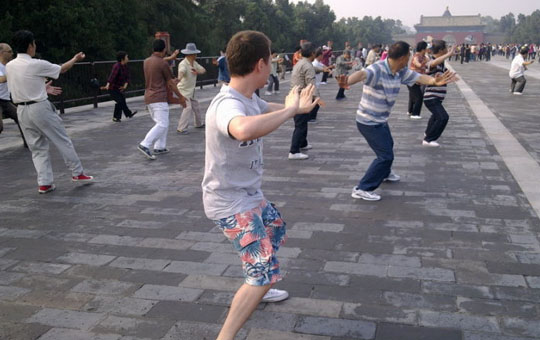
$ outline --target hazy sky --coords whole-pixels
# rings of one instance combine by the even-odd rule
[[[511,12],[515,15],[522,13],[528,15],[532,13],[535,9],[540,9],[540,0],[518,0],[514,1],[506,0],[446,0],[424,1],[392,0],[324,0],[325,4],[329,5],[336,15],[338,20],[343,17],[357,17],[361,18],[366,15],[374,17],[380,16],[384,18],[399,19],[407,26],[412,27],[419,22],[421,15],[432,16],[439,16],[443,14],[448,5],[452,15],[474,15],[491,16],[497,19]],[[312,4],[316,0],[307,0]],[[418,4],[417,9],[414,8],[414,4]],[[292,2],[299,2],[296,0],[292,0]]]

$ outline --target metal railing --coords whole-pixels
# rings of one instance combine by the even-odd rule
[[[61,75],[59,79],[54,81],[53,85],[62,87],[63,91],[61,95],[50,98],[63,115],[66,108],[83,105],[92,104],[97,109],[99,102],[110,101],[111,99],[107,91],[100,90],[100,87],[105,85],[113,65],[117,61],[96,61],[94,62],[86,62],[76,63],[71,70]],[[144,94],[145,85],[143,67],[144,60],[130,60],[128,64],[130,75],[130,83],[125,93],[126,97],[130,97],[139,96]],[[196,61],[206,69],[206,73],[197,77],[197,86],[201,88],[208,85],[216,86],[218,82],[218,67],[214,63],[217,57],[198,57]],[[173,73],[176,77],[178,64],[183,59],[177,59],[173,65]],[[286,66],[288,72],[292,69],[291,63],[287,61]],[[286,53],[291,61],[293,53]],[[334,51],[335,55],[339,54],[339,51]]]

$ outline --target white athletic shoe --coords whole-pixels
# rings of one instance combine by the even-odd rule
[[[355,186],[352,190],[352,194],[351,195],[353,198],[366,200],[369,201],[377,201],[381,199],[381,196],[376,193],[373,191],[365,191],[361,190],[356,187]]]
[[[392,171],[391,171],[387,178],[384,179],[384,181],[392,182],[396,182],[400,181],[400,176],[396,174]]]
[[[441,145],[438,142],[434,141],[429,142],[425,140],[423,140],[422,144],[423,146],[434,147],[438,147]]]
[[[521,96],[523,94],[520,92],[513,92],[513,95],[517,95]]]
[[[410,115],[410,117],[409,115],[410,119],[416,119],[414,120],[418,119],[422,119],[423,118],[419,115]]]
[[[262,302],[279,302],[284,300],[288,298],[289,296],[288,292],[284,290],[274,289],[269,289],[269,290],[264,296],[261,301]]]
[[[266,90],[265,95],[271,95],[274,93],[267,91]]]
[[[288,158],[290,160],[304,160],[309,158],[309,155],[299,152],[299,153],[292,154],[294,153],[289,153]]]

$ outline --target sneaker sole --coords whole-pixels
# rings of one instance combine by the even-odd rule
[[[55,191],[56,187],[54,185],[53,187],[49,189],[44,191],[40,190],[38,190],[38,193],[41,194],[45,194]]]
[[[138,150],[143,154],[149,159],[151,160],[155,160],[155,156],[149,155],[143,150],[141,150],[141,149],[137,147],[137,151]]]
[[[260,301],[266,303],[271,303],[280,302],[285,300],[288,299],[289,295],[288,294],[282,297],[278,297],[269,299],[264,299]]]
[[[86,183],[93,182],[94,180],[93,178],[91,179],[80,180],[72,179],[72,182],[81,183]]]
[[[352,197],[356,199],[360,199],[368,201],[377,201],[381,200],[380,196],[379,198],[369,198],[361,196],[355,194],[351,194],[351,198]]]

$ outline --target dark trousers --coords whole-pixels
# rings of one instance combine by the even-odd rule
[[[268,84],[267,90],[268,92],[272,92],[272,86],[276,92],[279,91],[279,80],[277,75],[270,74]]]
[[[409,94],[408,112],[412,115],[415,116],[420,116],[423,100],[423,88],[421,85],[415,84],[412,86],[408,86]]]
[[[431,99],[423,102],[432,114],[428,122],[427,127],[425,131],[426,136],[425,136],[424,140],[428,142],[435,141],[441,136],[449,120],[449,116],[446,111],[442,104],[442,100],[438,99]]]
[[[317,118],[317,114],[319,110],[320,106],[318,103],[314,108],[309,114],[309,120],[316,120]]]
[[[343,88],[339,88],[338,92],[336,96],[336,99],[344,98],[346,97],[344,93],[345,93],[345,89]]]
[[[517,78],[512,78],[511,83],[511,92],[517,92],[522,93],[524,89],[526,82],[526,80],[524,76],[521,76]]]
[[[109,90],[109,93],[112,98],[116,103],[115,105],[113,117],[116,119],[121,119],[122,117],[122,111],[127,118],[131,117],[132,113],[132,112],[128,107],[125,98],[124,94],[121,91],[117,90]]]
[[[323,74],[321,82],[327,82],[328,77],[329,73],[330,72],[323,72]]]
[[[2,119],[5,118],[9,118],[13,120],[14,120],[17,125],[20,132],[20,134],[24,144],[24,147],[28,148],[27,142],[26,141],[18,119],[16,106],[10,101],[6,100],[1,100],[0,98],[0,134],[3,130],[3,126]]]
[[[393,147],[394,143],[388,124],[386,123],[374,125],[366,125],[357,122],[357,127],[359,131],[364,137],[371,148],[375,153],[377,158],[373,161],[360,181],[357,187],[361,190],[368,191],[372,191],[378,188],[385,178],[389,176],[394,158]]]
[[[293,132],[290,150],[290,153],[299,153],[301,148],[306,147],[308,144],[307,138],[308,128],[308,122],[310,118],[311,112],[316,109],[318,109],[318,104],[310,113],[306,114],[298,114],[294,116],[295,128]]]

